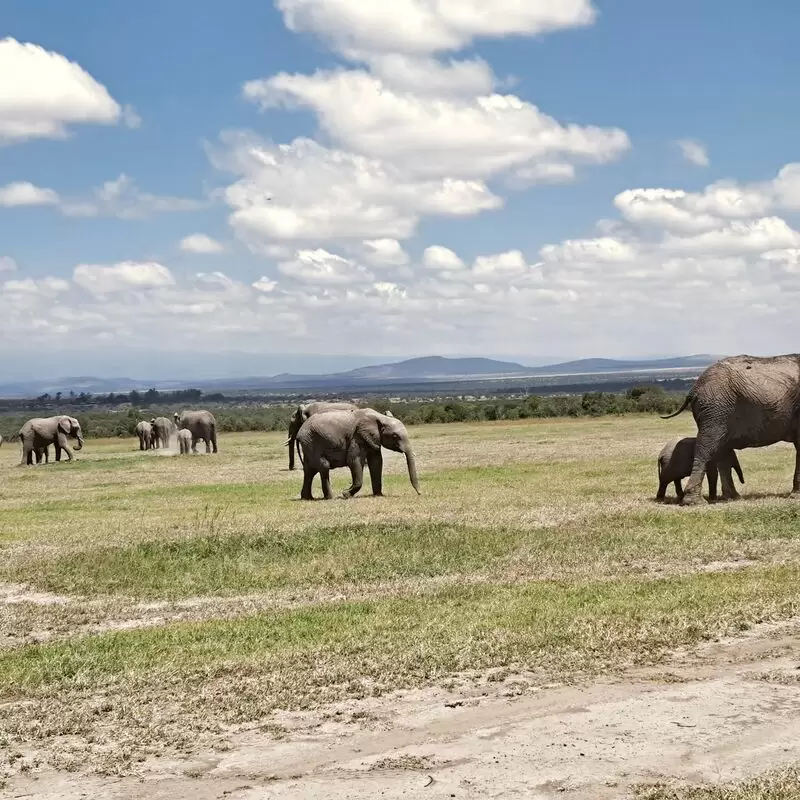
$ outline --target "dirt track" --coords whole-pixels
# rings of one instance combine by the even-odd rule
[[[139,777],[115,778],[51,772],[16,777],[8,787],[11,796],[69,800],[97,796],[113,800],[218,800],[397,798],[576,798],[598,800],[628,796],[631,785],[666,780],[714,782],[740,779],[800,759],[800,620],[788,625],[767,625],[743,637],[707,645],[691,653],[677,654],[659,671],[634,671],[621,678],[579,686],[534,688],[525,676],[501,675],[480,684],[467,680],[459,690],[430,689],[343,703],[315,712],[273,715],[269,730],[253,728],[231,731],[229,750],[201,755],[185,762],[156,760],[144,764]]]

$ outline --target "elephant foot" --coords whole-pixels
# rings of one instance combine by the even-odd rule
[[[386,496],[382,493],[384,492],[373,492],[373,496],[376,497],[384,497]]]
[[[720,501],[723,502],[734,502],[738,501],[742,499],[740,493],[735,493],[728,496],[723,495]]]
[[[352,496],[348,491],[341,492],[340,499],[346,499],[344,500],[352,499],[353,494]]]
[[[682,506],[695,506],[702,505],[704,501],[702,496],[698,494],[699,495],[686,495],[681,499],[679,504]]]
[[[306,501],[311,501],[315,498],[312,497],[314,496],[301,494],[301,498],[299,499]]]
[[[800,489],[797,489],[792,491],[789,496],[789,499],[798,500],[800,500]]]

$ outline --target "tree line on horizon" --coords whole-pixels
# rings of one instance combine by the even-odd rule
[[[231,400],[218,393],[206,395],[195,389],[161,393],[154,389],[143,393],[136,392],[94,396],[91,401],[75,402],[81,395],[68,396],[45,395],[26,401],[0,401],[0,408],[6,406],[0,425],[0,433],[6,439],[13,439],[24,421],[32,416],[49,416],[61,411],[74,410],[87,438],[133,437],[138,421],[156,416],[170,416],[182,404],[202,402],[210,407],[216,417],[218,432],[285,431],[297,403],[253,404],[253,398],[246,398],[250,405],[219,405]],[[625,392],[592,391],[571,395],[529,395],[517,398],[498,397],[470,400],[431,397],[393,404],[387,397],[374,397],[360,403],[380,411],[391,410],[408,425],[511,420],[534,418],[587,417],[649,413],[667,414],[677,410],[685,394],[666,391],[658,385],[633,386]],[[131,408],[115,411],[107,408],[131,403]]]

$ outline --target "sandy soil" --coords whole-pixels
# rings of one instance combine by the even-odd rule
[[[230,731],[228,749],[204,753],[185,761],[155,759],[145,763],[137,777],[115,778],[51,772],[16,776],[6,788],[10,796],[68,800],[98,796],[112,800],[223,800],[266,800],[408,798],[500,798],[601,800],[629,796],[634,784],[671,780],[713,783],[741,779],[800,759],[800,619],[789,624],[765,625],[743,637],[720,641],[689,652],[678,652],[658,670],[642,670],[585,685],[537,687],[530,676],[499,673],[479,682],[465,676],[458,689],[426,689],[343,703],[312,712],[275,714],[261,726]]]

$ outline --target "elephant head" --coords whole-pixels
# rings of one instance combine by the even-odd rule
[[[79,421],[75,418],[67,416],[60,416],[57,425],[60,431],[67,436],[75,438],[77,442],[74,450],[81,450],[84,442],[82,431]]]
[[[406,429],[402,422],[393,416],[382,414],[372,409],[366,409],[357,413],[356,434],[369,449],[378,449],[382,447],[405,455],[409,479],[416,492],[420,494],[419,483],[414,452]]]
[[[306,405],[300,404],[293,414],[290,423],[288,431],[288,438],[285,444],[288,445],[295,439],[300,428],[308,417]]]

